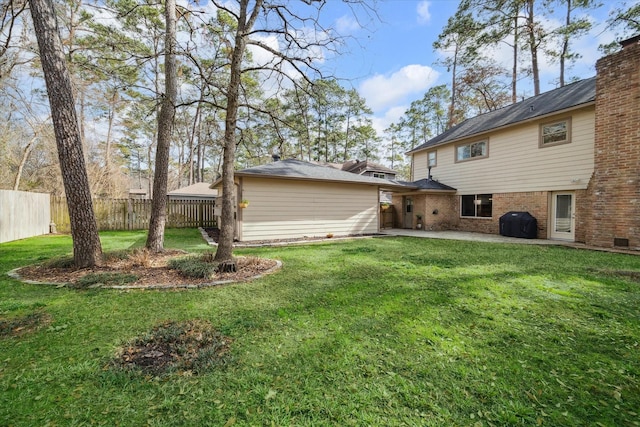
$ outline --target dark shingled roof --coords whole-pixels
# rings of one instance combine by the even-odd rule
[[[447,185],[441,183],[437,181],[431,179],[425,178],[412,182],[408,182],[400,181],[401,184],[415,188],[419,190],[429,190],[452,191],[456,191],[456,189]]]
[[[354,160],[343,163],[342,170],[352,173],[359,174],[369,171],[374,172],[378,172],[390,174],[396,174],[397,172],[389,168],[379,164],[372,162],[368,160],[361,161],[355,160]]]
[[[302,179],[328,181],[362,184],[374,185],[386,187],[399,187],[402,185],[388,180],[355,174],[330,167],[293,159],[288,159],[241,170],[235,172],[236,176],[261,176],[267,178],[275,178]]]
[[[408,152],[410,154],[431,147],[458,140],[506,126],[519,123],[595,101],[595,77],[573,83],[557,89],[532,97],[518,103],[468,119]]]
[[[288,159],[245,169],[235,172],[235,175],[240,177],[245,176],[271,178],[294,179],[339,182],[380,186],[380,189],[413,191],[417,190],[456,191],[456,189],[436,181],[429,179],[423,179],[412,182],[397,181],[377,178],[347,172],[330,167],[293,159]],[[212,188],[216,187],[222,180],[219,179],[210,186]]]

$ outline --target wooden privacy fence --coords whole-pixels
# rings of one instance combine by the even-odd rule
[[[148,228],[151,212],[151,199],[112,199],[94,198],[93,202],[97,223],[99,230],[135,230]],[[168,200],[166,227],[177,228],[216,227],[216,220],[214,214],[214,200]],[[70,224],[66,198],[51,196],[51,217],[56,226],[58,232],[70,232]]]

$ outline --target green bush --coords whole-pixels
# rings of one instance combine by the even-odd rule
[[[122,286],[134,282],[138,279],[137,275],[124,273],[90,273],[77,280],[74,287],[84,289],[94,286]]]
[[[44,262],[43,265],[48,268],[57,268],[61,269],[66,268],[70,268],[74,267],[74,259],[72,255],[67,255],[65,256],[61,256],[52,258]]]
[[[202,278],[210,278],[216,273],[217,263],[204,261],[201,256],[189,256],[187,257],[178,258],[170,260],[168,264],[169,268],[177,270],[187,277]]]

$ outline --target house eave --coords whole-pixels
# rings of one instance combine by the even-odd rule
[[[273,175],[255,174],[239,172],[236,172],[235,177],[242,177],[260,179],[274,179],[291,180],[304,181],[321,182],[338,183],[358,185],[372,186],[390,188],[399,188],[403,186],[391,183],[375,182],[351,180],[344,180],[324,178],[314,177],[289,176],[285,175]],[[354,176],[358,176],[355,173]]]
[[[448,190],[426,189],[412,189],[414,190],[399,192],[394,192],[394,195],[402,196],[419,195],[423,195],[427,194],[432,195],[453,195],[457,194],[457,190]]]
[[[405,153],[405,155],[410,156],[420,152],[433,150],[435,148],[450,144],[457,143],[467,140],[479,138],[495,132],[500,131],[525,124],[547,119],[547,118],[568,113],[569,112],[581,110],[595,105],[595,101],[590,101],[578,105],[527,119],[501,126],[493,128],[480,132],[453,139],[444,141],[430,146],[411,150]]]

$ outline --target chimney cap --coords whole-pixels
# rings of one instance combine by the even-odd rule
[[[619,42],[623,49],[631,45],[638,43],[640,40],[640,34],[637,35],[633,37]]]

